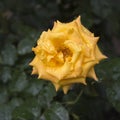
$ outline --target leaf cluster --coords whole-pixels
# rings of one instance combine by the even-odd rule
[[[1,0],[0,3],[0,120],[120,120],[120,57],[119,41],[120,35],[120,15],[120,1],[116,0],[116,2],[112,0],[46,0]],[[100,36],[100,40],[99,45],[101,49],[109,58],[96,66],[96,73],[100,81],[96,82],[91,79],[87,79],[87,86],[84,86],[81,84],[74,85],[68,93],[69,94],[65,95],[60,90],[57,94],[54,88],[51,83],[42,80],[38,80],[36,76],[31,76],[31,68],[29,65],[30,61],[33,59],[34,55],[31,51],[31,48],[36,45],[36,42],[40,34],[43,30],[47,30],[48,28],[52,28],[54,20],[58,19],[62,22],[67,22],[72,20],[78,16],[79,14],[82,18],[82,23],[93,32],[94,32],[96,36]]]

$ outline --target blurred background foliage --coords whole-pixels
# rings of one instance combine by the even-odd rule
[[[0,120],[120,120],[120,0],[53,0],[1,0],[0,3]],[[68,22],[72,20],[78,16],[79,14],[82,18],[82,23],[90,30],[95,33],[96,36],[100,36],[99,44],[100,50],[109,57],[108,59],[103,61],[98,65],[96,67],[96,73],[100,81],[96,82],[91,79],[87,79],[88,86],[84,86],[81,84],[74,85],[68,93],[67,95],[64,95],[62,91],[56,93],[53,85],[49,82],[37,79],[37,76],[31,76],[31,67],[27,64],[33,59],[34,55],[31,50],[32,47],[36,45],[36,42],[39,37],[41,32],[53,26],[53,21],[58,20],[62,22]]]

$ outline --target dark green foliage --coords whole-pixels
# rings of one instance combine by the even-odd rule
[[[118,0],[50,0],[1,0],[0,3],[0,120],[120,120],[120,57],[119,59],[120,53],[120,1]],[[43,30],[47,30],[48,28],[52,28],[54,20],[59,20],[62,22],[67,22],[72,20],[80,14],[83,25],[95,33],[95,36],[100,36],[99,46],[105,55],[106,54],[109,58],[103,61],[95,67],[99,81],[97,82],[87,78],[87,86],[79,84],[73,86],[66,96],[62,91],[56,93],[55,89],[51,83],[46,81],[40,80],[37,79],[37,76],[31,76],[32,70],[28,63],[33,59],[34,56],[31,50],[36,44],[36,42],[40,35]]]

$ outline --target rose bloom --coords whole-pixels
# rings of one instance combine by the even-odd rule
[[[98,42],[99,37],[95,37],[93,33],[92,33],[83,26],[80,21],[80,15],[79,17],[71,22],[67,23],[62,23],[58,21],[54,23],[52,30],[44,31],[41,35],[37,42],[37,46],[31,49],[35,52],[35,57],[33,60],[30,64],[33,68],[32,74],[38,74],[38,78],[40,78],[51,81],[55,87],[57,92],[57,90],[61,87],[66,95],[67,92],[71,87],[74,83],[81,83],[86,84],[86,77],[92,78],[97,81],[97,78],[94,70],[94,66],[99,63],[99,61],[106,58],[106,56],[101,53],[97,45],[97,40]]]

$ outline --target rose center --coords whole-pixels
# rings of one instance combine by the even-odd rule
[[[59,50],[62,52],[64,61],[65,63],[66,60],[69,61],[71,60],[72,54],[71,50],[68,48],[65,47]]]
[[[62,66],[65,62],[70,62],[72,58],[72,54],[73,54],[71,50],[68,48],[64,46],[65,47],[62,47],[57,50],[57,54],[52,56],[53,55],[49,56],[49,55],[45,57],[44,55],[44,58],[42,60],[44,64],[50,67],[58,67]]]

